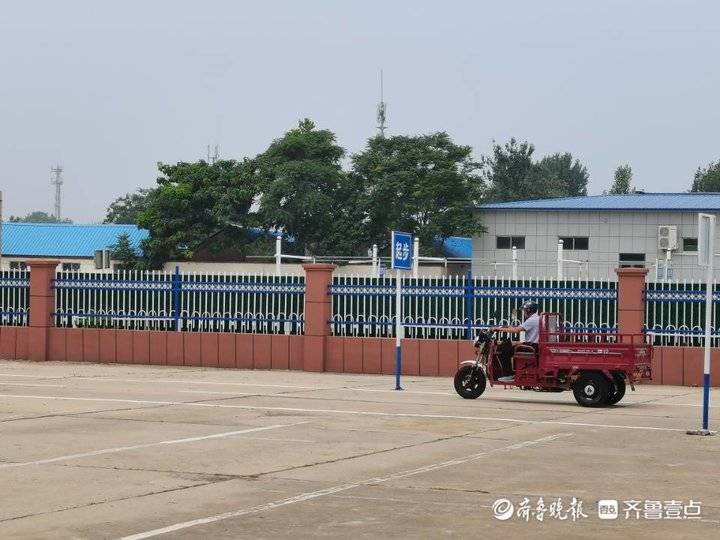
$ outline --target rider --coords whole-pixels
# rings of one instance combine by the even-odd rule
[[[524,320],[522,324],[517,326],[502,326],[493,328],[493,330],[515,334],[516,333],[525,332],[525,339],[521,344],[532,346],[537,352],[539,340],[540,318],[537,312],[539,307],[534,301],[528,300],[523,303],[522,308],[524,316]],[[509,375],[497,379],[502,382],[514,382],[514,375]]]

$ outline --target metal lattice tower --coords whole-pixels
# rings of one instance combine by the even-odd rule
[[[384,101],[383,88],[383,72],[381,69],[380,74],[380,101],[377,107],[377,116],[376,116],[378,124],[379,136],[384,137],[385,136],[386,122],[386,105]]]
[[[54,214],[55,217],[59,222],[61,218],[61,189],[63,182],[62,175],[63,169],[58,163],[56,166],[51,168],[51,172],[55,175],[51,179],[50,183],[55,186],[55,191]]]
[[[209,144],[207,147],[207,163],[213,165],[219,160],[219,146],[217,145],[214,146],[214,152],[215,153],[211,154],[211,147]]]

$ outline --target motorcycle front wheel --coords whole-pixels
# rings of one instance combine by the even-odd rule
[[[482,395],[486,387],[486,376],[481,368],[471,365],[467,365],[461,367],[457,372],[454,378],[454,387],[457,393],[462,397],[466,399],[475,399]]]

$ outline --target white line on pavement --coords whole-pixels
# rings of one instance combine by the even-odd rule
[[[703,407],[703,405],[701,404],[692,404],[682,403],[677,404],[673,403],[669,404],[665,403],[662,403],[657,405],[661,405],[681,406],[688,407]],[[720,406],[720,405],[709,405],[709,408],[719,408]]]
[[[0,382],[0,386],[9,386],[32,387],[49,387],[62,388],[66,388],[66,385],[52,384],[47,384],[25,383],[18,383],[4,382]]]
[[[686,428],[672,428],[649,426],[621,425],[545,420],[535,420],[495,417],[410,413],[395,413],[371,411],[343,410],[260,406],[212,403],[171,401],[122,399],[116,398],[95,398],[28,395],[0,394],[0,398],[61,400],[70,401],[105,402],[197,407],[220,408],[308,413],[319,413],[347,415],[412,418],[467,420],[489,421],[524,424],[549,425],[557,425],[583,427],[678,432],[685,432]]]
[[[0,373],[0,377],[16,377],[23,378],[40,379],[44,379],[48,380],[53,379],[60,379],[64,377],[59,376],[47,376],[49,375],[42,376],[22,374]]]
[[[404,390],[401,394],[412,394],[431,395],[435,395],[452,396],[455,392],[448,391],[444,392],[428,391]],[[362,388],[357,388],[351,387],[346,389],[348,390],[362,392],[385,393],[389,393],[398,394],[397,390],[372,389]]]
[[[270,384],[249,383],[241,382],[229,382],[190,380],[162,379],[125,379],[111,378],[89,377],[72,377],[72,380],[86,380],[106,382],[132,382],[153,384],[158,383],[185,384],[201,385],[199,384],[230,386],[246,386],[257,387],[280,388],[303,389],[310,390],[327,390],[344,389],[344,387],[320,387],[296,385]]]
[[[448,467],[465,464],[494,454],[517,450],[570,436],[570,433],[560,433],[499,448],[485,451],[447,461],[434,463],[414,469],[399,472],[384,476],[339,485],[316,491],[303,493],[298,495],[264,504],[193,520],[178,523],[165,527],[139,533],[124,537],[120,540],[141,540],[196,526],[262,512],[297,503],[332,495],[362,486],[372,486]]]
[[[265,441],[286,442],[311,443],[317,443],[317,441],[304,439],[277,438],[269,437],[253,437],[241,436],[240,438],[247,440],[261,440]]]
[[[75,376],[65,377],[40,376],[0,373],[0,377],[19,377],[41,379],[59,379],[64,378],[71,381],[81,380],[88,381],[111,382],[129,382],[153,384],[158,383],[187,384],[198,384],[240,386],[251,386],[277,388],[289,388],[313,390],[339,390],[347,388],[343,386],[335,387],[322,387],[295,385],[271,384],[250,383],[242,382],[228,382],[178,379],[128,378],[100,377]]]
[[[202,385],[243,386],[324,391],[335,390],[398,394],[396,390],[362,388],[342,386],[332,387],[322,387],[298,385],[268,384],[237,382],[229,382],[174,379],[156,379],[146,378],[134,379],[103,377],[70,377],[42,376],[0,373],[0,377],[19,377],[41,379],[57,379],[107,382],[128,382],[154,384],[161,383]],[[450,396],[454,395],[453,391],[441,392],[437,391],[405,390],[403,394],[433,395]],[[490,399],[496,399],[500,401],[515,401],[526,402],[533,399],[528,397],[494,396]],[[674,395],[652,397],[649,403],[653,404],[660,400],[672,399],[678,397]],[[665,406],[685,406],[702,407],[698,404],[656,403]],[[645,402],[633,403],[639,405],[647,404]],[[720,407],[712,404],[711,409]],[[190,391],[178,391],[184,393]]]
[[[249,395],[254,396],[275,396],[280,394],[274,393],[268,393],[246,392],[219,391],[202,390],[179,390],[178,393],[200,394],[223,395],[228,395],[245,396]]]
[[[169,440],[143,444],[102,449],[83,453],[72,454],[39,460],[25,462],[7,463],[0,463],[0,469],[4,469],[46,464],[88,457],[154,447],[168,445],[172,445],[189,443],[207,440],[231,437],[248,433],[252,433],[288,427],[297,424],[287,424],[285,425],[275,425],[246,429],[188,438]]]
[[[275,397],[289,397],[279,393],[238,392],[228,391],[194,390],[178,390],[178,393],[217,395],[248,396]],[[530,400],[539,404],[548,405],[556,404],[565,406],[566,402],[549,403],[544,401],[521,398],[517,398],[506,396],[494,397],[487,399],[498,402],[521,402],[526,403]],[[440,392],[412,391],[404,390],[401,395],[411,394],[434,395],[453,396],[454,392]],[[386,390],[359,388],[346,388],[349,390],[364,392],[371,392],[390,393],[397,394],[397,390]],[[671,406],[703,407],[701,404],[686,404],[664,403],[658,403],[658,405]],[[720,407],[715,405],[710,405],[710,408],[716,408]],[[646,403],[644,401],[639,403],[631,403],[634,405]],[[648,404],[652,405],[655,402],[649,401]]]

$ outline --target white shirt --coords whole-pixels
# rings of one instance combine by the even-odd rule
[[[521,326],[525,333],[525,337],[524,341],[530,343],[539,343],[539,332],[540,318],[538,314],[534,313],[523,322]]]

